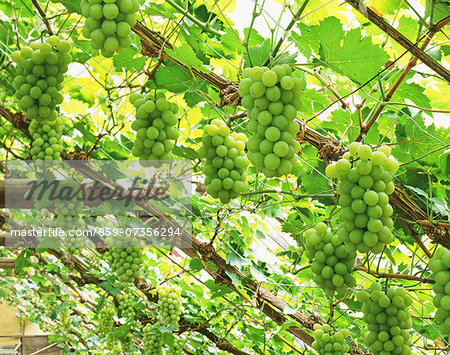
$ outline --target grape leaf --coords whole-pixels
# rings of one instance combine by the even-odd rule
[[[307,26],[303,26],[302,36],[298,37],[297,42],[298,47],[309,48],[314,49],[316,43],[320,44],[319,54],[321,60],[329,64],[332,68],[348,77],[355,82],[360,84],[366,82],[379,72],[389,58],[385,51],[379,46],[372,43],[371,38],[362,36],[361,29],[353,29],[344,33],[341,22],[335,17],[330,17],[321,21],[319,25]]]
[[[124,68],[129,71],[141,71],[143,68],[147,59],[147,58],[143,56],[139,56],[134,59],[135,55],[139,53],[138,49],[130,46],[123,52],[119,54],[114,55],[113,60],[114,65],[116,69],[120,71],[124,69]]]
[[[178,47],[174,47],[173,49],[166,49],[166,53],[173,58],[177,60],[185,65],[196,69],[205,72],[209,71],[203,66],[203,62],[199,59],[197,57],[194,51],[188,43],[184,42]]]
[[[246,67],[253,66],[259,66],[263,65],[269,56],[271,51],[270,39],[266,39],[260,44],[253,47],[249,47],[248,52],[244,57],[246,65]]]
[[[409,83],[403,82],[398,88],[395,92],[392,98],[392,102],[405,102],[407,98],[409,100],[420,107],[431,108],[431,103],[429,98],[425,95],[424,90],[425,92],[425,87],[419,85],[414,83]]]

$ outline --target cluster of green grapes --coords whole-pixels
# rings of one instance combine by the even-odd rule
[[[281,176],[290,173],[296,161],[295,154],[299,152],[301,146],[295,139],[299,128],[295,120],[298,111],[302,105],[301,96],[305,87],[305,80],[292,77],[292,68],[288,65],[280,65],[270,69],[266,67],[258,67],[248,68],[243,71],[242,79],[239,84],[239,93],[242,97],[242,104],[247,110],[247,114],[250,119],[247,129],[253,134],[247,143],[248,155],[249,159],[256,168],[268,177]]]
[[[137,247],[137,242],[134,237],[126,237],[120,238],[116,236],[112,242],[110,248],[105,257],[108,260],[113,272],[115,272],[119,281],[124,282],[133,282],[135,277],[139,276],[139,272],[142,262],[143,253],[141,248]],[[136,247],[131,247],[134,243]]]
[[[56,106],[64,101],[61,91],[64,74],[68,69],[68,64],[73,60],[69,52],[71,47],[70,43],[66,41],[60,41],[58,37],[50,36],[45,43],[33,43],[29,46],[25,46],[11,54],[11,59],[18,64],[17,75],[13,82],[16,97],[19,101],[19,108],[31,119],[30,130],[33,140],[31,155],[34,160],[59,160],[62,149],[62,143],[61,139],[63,120],[57,117]]]
[[[49,312],[52,312],[54,309],[57,303],[57,298],[55,292],[54,294],[54,290],[50,290],[50,291],[45,293],[44,292],[43,299],[45,306]]]
[[[397,171],[399,165],[396,159],[390,155],[391,149],[387,146],[382,146],[373,152],[371,147],[354,141],[349,147],[349,151],[340,160],[328,166],[325,171],[329,178],[340,178],[337,191],[340,196],[339,201],[342,208],[341,215],[341,223],[338,230],[338,235],[341,240],[352,244],[362,253],[371,252],[378,254],[382,252],[385,246],[393,241],[393,221],[391,217],[393,209],[389,202],[389,195],[394,192],[393,174]]]
[[[207,187],[206,191],[214,198],[219,198],[222,203],[227,203],[232,199],[236,198],[242,193],[247,191],[246,176],[245,170],[249,163],[244,151],[245,148],[246,136],[241,133],[230,132],[229,127],[221,120],[216,119],[204,127],[204,131],[202,139],[203,144],[199,151],[200,158],[207,158],[204,170],[206,176],[205,183]]]
[[[166,355],[183,355],[184,353],[183,349],[187,340],[180,338],[175,338],[173,344],[169,346],[169,348],[167,352],[166,351]]]
[[[348,329],[339,330],[335,332],[332,332],[331,326],[328,324],[319,325],[321,324],[314,324],[314,341],[311,347],[321,355],[343,355],[347,354],[350,349],[349,345],[346,343],[346,339],[349,335]]]
[[[114,323],[114,319],[113,319],[115,312],[115,308],[109,305],[105,305],[102,309],[99,314],[98,321],[98,329],[99,333],[101,333],[108,334],[112,332]]]
[[[172,150],[174,146],[174,142],[179,136],[179,132],[176,126],[178,121],[177,114],[178,110],[178,106],[174,103],[167,101],[164,93],[142,95],[137,93],[132,93],[129,98],[130,103],[134,105],[136,109],[136,120],[131,124],[132,129],[136,131],[136,138],[132,152],[134,156],[138,157],[142,160],[173,160]]]
[[[182,309],[181,287],[169,284],[167,284],[157,286],[157,290],[159,295],[158,303],[161,317],[166,325],[177,325],[179,320]]]
[[[354,287],[356,283],[354,278],[351,274],[353,270],[356,253],[355,249],[341,241],[338,236],[328,231],[325,223],[318,223],[315,229],[310,229],[305,233],[306,255],[312,261],[311,265],[311,269],[314,274],[314,279],[315,283],[325,290],[331,298],[336,293],[341,294],[345,294],[346,290],[346,286],[350,287]]]
[[[411,354],[411,338],[409,330],[412,326],[411,316],[408,309],[411,305],[413,301],[405,289],[401,287],[388,289],[384,292],[379,284],[373,283],[368,290],[362,290],[358,292],[357,299],[363,303],[362,311],[364,314],[363,319],[368,325],[369,332],[363,342],[369,346],[374,355],[392,354],[407,355]]]
[[[444,247],[440,247],[436,251],[433,257],[430,261],[429,266],[433,274],[434,280],[437,282],[432,286],[435,293],[433,300],[434,305],[437,309],[435,316],[435,320],[440,326],[441,332],[450,336],[450,250]]]
[[[30,152],[33,160],[61,160],[60,153],[63,149],[62,140],[62,134],[64,122],[62,118],[58,117],[54,120],[45,122],[34,120],[30,121],[29,130],[33,140]]]
[[[157,329],[153,329],[153,325],[147,324],[144,328],[143,340],[144,344],[144,354],[161,355],[163,354],[162,348],[163,342],[163,338],[161,334]]]
[[[135,314],[135,310],[134,307],[136,303],[136,300],[134,296],[130,294],[126,293],[122,294],[117,295],[117,300],[119,303],[118,309],[118,313],[120,317],[130,318],[134,318]]]
[[[82,211],[84,206],[83,201],[84,195],[82,190],[75,180],[69,178],[64,180],[58,181],[57,192],[66,191],[70,191],[70,198],[66,200],[57,200],[55,203],[55,213],[57,217],[55,221],[55,226],[61,228],[66,233],[64,239],[64,247],[69,248],[81,248],[84,244],[85,241],[83,235],[69,234],[69,231],[85,229],[86,225],[81,216]]]
[[[131,43],[131,29],[136,23],[136,18],[135,14],[139,9],[139,4],[137,0],[81,0],[82,15],[86,18],[82,33],[87,38],[91,39],[91,48],[100,50],[103,56],[108,58],[113,56],[115,52],[120,52],[129,47]]]
[[[131,333],[127,333],[125,336],[120,339],[120,341],[121,349],[126,353],[130,352],[131,348],[133,344],[133,339]],[[121,352],[120,354],[122,354]]]

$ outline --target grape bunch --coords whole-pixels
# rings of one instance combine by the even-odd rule
[[[179,320],[182,309],[181,287],[169,284],[165,284],[157,287],[159,298],[158,302],[160,313],[165,324],[168,325],[177,325]]]
[[[314,324],[314,341],[311,347],[321,355],[343,355],[347,354],[350,349],[349,345],[346,343],[346,339],[349,335],[348,329],[338,330],[335,332],[333,332],[329,324]]]
[[[31,119],[30,128],[30,133],[33,139],[32,147],[30,152],[33,160],[59,160],[62,149],[62,134],[63,120],[57,117],[56,109],[57,105],[62,103],[64,98],[60,91],[64,80],[64,74],[68,69],[68,64],[73,60],[70,52],[71,46],[68,41],[60,41],[58,37],[50,36],[45,43],[34,42],[29,46],[25,46],[11,54],[11,59],[18,64],[17,75],[12,83],[15,90],[15,96],[19,101],[19,108]]]
[[[178,110],[178,106],[174,103],[167,101],[164,93],[142,95],[137,93],[132,93],[129,99],[130,103],[134,105],[136,109],[136,119],[131,126],[136,133],[136,139],[131,153],[142,160],[173,160],[172,150],[174,146],[174,142],[179,136],[179,132],[176,126],[178,121],[177,114]]]
[[[167,352],[166,351],[166,355],[183,355],[184,353],[183,349],[186,342],[186,340],[181,338],[175,338],[173,344],[169,346],[169,348]]]
[[[133,344],[133,339],[131,333],[127,333],[126,335],[120,338],[120,341],[121,349],[126,353],[130,352],[131,348]],[[118,353],[121,354],[122,354],[122,352]]]
[[[54,290],[49,290],[43,296],[42,295],[45,306],[49,312],[52,312],[54,310],[57,303],[57,298],[55,292],[54,294]]]
[[[133,282],[135,277],[139,276],[139,272],[142,262],[142,258],[143,256],[142,249],[137,247],[137,241],[133,236],[128,237],[124,236],[122,239],[116,235],[110,244],[110,248],[105,258],[108,260],[113,272],[115,272],[119,281],[124,282]]]
[[[246,176],[245,170],[249,163],[244,151],[245,147],[246,137],[243,133],[230,132],[229,127],[221,120],[215,119],[209,124],[205,126],[202,139],[203,144],[199,151],[200,158],[207,158],[204,170],[206,176],[205,180],[206,190],[212,197],[219,198],[222,203],[227,203],[232,199],[236,198],[242,193],[247,191]]]
[[[120,52],[129,47],[131,43],[131,29],[136,23],[136,18],[135,14],[139,9],[139,4],[137,0],[81,0],[82,15],[86,18],[82,33],[84,37],[91,39],[90,44],[93,49],[100,50],[103,56],[108,58],[113,56],[115,52]]]
[[[437,282],[432,286],[435,293],[433,300],[434,305],[437,309],[435,316],[435,322],[440,325],[441,332],[450,336],[450,250],[444,247],[440,247],[436,251],[433,257],[430,261],[429,266],[433,274],[433,278]]]
[[[113,329],[114,321],[113,316],[114,318],[115,311],[114,307],[113,307],[109,305],[105,305],[102,309],[99,314],[98,329],[99,333],[102,333],[107,334],[111,333]]]
[[[134,318],[135,314],[135,310],[134,307],[136,303],[136,300],[134,296],[130,294],[126,293],[125,294],[121,294],[117,295],[117,300],[119,303],[118,309],[118,313],[120,317],[130,318]]]
[[[305,87],[305,80],[292,77],[292,68],[288,65],[280,65],[270,69],[266,67],[258,67],[248,68],[243,71],[242,79],[239,84],[239,93],[242,98],[242,106],[247,109],[247,114],[249,118],[248,129],[252,135],[247,144],[248,154],[249,159],[254,166],[268,177],[282,176],[291,172],[293,166],[296,162],[295,154],[299,152],[300,145],[295,138],[299,128],[295,120],[298,111],[302,105],[300,97]]]
[[[69,178],[64,180],[58,181],[57,192],[62,196],[68,196],[69,198],[65,199],[59,198],[55,203],[55,213],[57,217],[55,221],[55,226],[61,228],[64,233],[65,231],[64,242],[64,247],[69,248],[83,248],[85,240],[82,234],[77,235],[76,233],[72,235],[67,232],[85,229],[86,225],[81,216],[82,211],[84,206],[83,202],[84,194],[82,190],[75,180]],[[69,194],[64,194],[63,191],[70,192]]]
[[[162,348],[163,342],[163,338],[161,334],[157,329],[153,329],[152,325],[148,324],[144,328],[143,340],[144,344],[144,354],[161,355],[163,354]]]
[[[30,152],[33,160],[61,160],[60,153],[63,149],[62,140],[62,133],[64,122],[62,118],[59,117],[52,121],[49,120],[44,122],[42,121],[33,120],[30,122],[29,129],[31,135],[33,139],[32,146]]]
[[[314,282],[325,291],[332,298],[336,292],[342,295],[346,293],[346,286],[351,287],[355,286],[355,279],[351,274],[353,270],[356,254],[355,249],[347,245],[340,240],[338,236],[328,231],[325,223],[318,223],[314,229],[310,229],[305,233],[306,255],[311,262],[311,269],[314,275]]]
[[[394,192],[393,173],[397,171],[399,165],[396,159],[390,155],[391,151],[388,146],[382,146],[373,152],[371,147],[358,142],[354,142],[349,145],[349,150],[344,157],[326,168],[325,173],[330,178],[340,177],[337,191],[340,196],[339,201],[342,208],[341,213],[341,223],[338,229],[338,236],[344,242],[353,244],[361,253],[371,252],[378,254],[382,252],[385,246],[393,241],[393,221],[391,217],[393,209],[389,202],[389,195]]]
[[[369,346],[374,355],[395,354],[407,355],[411,354],[411,338],[409,330],[412,326],[411,316],[408,309],[411,305],[413,301],[411,297],[407,295],[407,291],[402,287],[388,289],[383,293],[380,284],[374,283],[366,290],[362,290],[357,293],[357,298],[362,304],[363,320],[367,323],[369,332],[364,340],[364,344]]]

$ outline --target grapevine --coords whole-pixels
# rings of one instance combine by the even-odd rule
[[[165,324],[170,325],[178,323],[182,309],[181,287],[177,286],[168,284],[157,286],[157,290],[159,295],[158,306],[159,304],[160,313]]]
[[[172,150],[174,146],[174,141],[179,138],[179,133],[176,127],[178,120],[176,115],[178,111],[178,106],[174,103],[167,101],[164,93],[142,95],[137,93],[132,93],[129,99],[136,109],[136,120],[131,124],[132,129],[136,131],[136,139],[133,147],[132,154],[142,160],[173,160],[173,155]]]
[[[131,29],[136,23],[136,18],[135,14],[139,9],[139,4],[137,0],[119,0],[115,1],[109,0],[81,0],[82,15],[86,18],[82,32],[83,36],[90,39],[90,44],[93,49],[101,50],[103,57],[112,57],[115,52],[121,52],[131,45]]]
[[[393,209],[389,202],[389,195],[393,193],[395,188],[392,174],[399,168],[399,163],[390,155],[391,149],[387,146],[382,146],[375,151],[369,146],[354,142],[349,145],[349,150],[342,159],[328,166],[325,171],[327,176],[331,178],[339,177],[340,179],[337,191],[340,196],[339,201],[342,208],[341,215],[341,224],[339,225],[338,236],[344,242],[353,244],[357,250],[363,253],[371,252],[378,254],[382,252],[385,246],[393,241],[392,229],[394,224],[391,217]]]
[[[62,103],[64,98],[60,91],[64,80],[64,74],[68,69],[68,64],[73,60],[70,52],[71,46],[69,42],[60,40],[55,36],[50,36],[45,43],[34,42],[29,46],[24,46],[18,51],[13,52],[11,58],[18,64],[17,75],[13,82],[16,97],[19,101],[19,106],[26,115],[32,120],[29,127],[30,133],[33,139],[32,147],[30,151],[33,160],[59,160],[62,149],[62,140],[61,140],[63,120],[57,117],[56,106]]]
[[[346,355],[350,348],[346,343],[346,339],[349,335],[349,331],[347,329],[339,330],[333,333],[331,327],[329,324],[318,325],[320,324],[314,324],[314,341],[311,347],[316,350],[320,355]]]
[[[369,346],[374,355],[394,354],[409,355],[411,352],[411,338],[409,330],[412,326],[411,316],[408,309],[411,305],[413,301],[405,289],[401,287],[388,289],[384,292],[379,284],[373,283],[367,291],[363,290],[358,292],[357,299],[363,303],[362,311],[364,314],[363,320],[367,323],[369,332],[363,342]]]
[[[355,278],[351,275],[353,268],[356,255],[354,248],[350,247],[342,242],[337,235],[333,235],[331,232],[327,231],[327,226],[323,223],[318,223],[315,229],[310,229],[305,233],[306,243],[306,256],[312,261],[311,265],[311,269],[314,274],[314,279],[315,283],[325,290],[329,296],[333,296],[336,292],[339,294],[345,294],[346,290],[346,286],[351,287],[355,286]]]
[[[200,157],[207,158],[204,169],[206,177],[205,180],[206,190],[212,197],[220,199],[222,203],[227,203],[247,190],[245,169],[248,165],[248,160],[244,153],[246,138],[245,134],[230,132],[229,128],[223,121],[216,119],[211,122],[211,124],[205,126],[202,139],[203,144],[199,151]]]
[[[288,65],[281,65],[270,69],[266,67],[258,67],[248,68],[243,71],[242,79],[239,85],[239,93],[242,97],[242,104],[247,110],[247,114],[250,119],[248,129],[252,135],[247,144],[248,154],[249,159],[254,166],[268,177],[282,176],[291,172],[296,160],[295,154],[299,152],[300,145],[295,138],[299,128],[295,120],[298,111],[302,106],[301,97],[306,82],[302,79],[293,77],[292,68]]]
[[[435,293],[433,300],[434,305],[437,309],[435,316],[436,323],[440,325],[441,332],[450,336],[450,250],[444,247],[440,247],[436,251],[433,257],[430,261],[429,265],[436,283],[432,286]]]

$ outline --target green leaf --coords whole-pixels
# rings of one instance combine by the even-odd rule
[[[322,174],[315,170],[310,173],[301,175],[301,181],[304,186],[304,190],[311,194],[318,193],[330,189],[329,181],[324,175],[323,168]],[[323,166],[326,164],[322,162]]]
[[[307,33],[304,37],[303,33],[297,40],[302,47],[308,47],[313,48],[312,42],[320,45],[319,53],[321,60],[329,64],[332,68],[345,75],[355,82],[361,84],[366,82],[378,73],[389,58],[385,51],[379,46],[372,43],[371,38],[362,36],[361,29],[359,28],[344,32],[341,22],[335,17],[330,17],[321,21],[319,25],[308,26]]]
[[[244,56],[246,67],[253,66],[262,66],[266,61],[269,57],[271,52],[271,46],[270,39],[265,39],[262,44],[257,45],[253,47],[249,47],[248,54]]]
[[[433,24],[436,24],[443,19],[449,16],[450,16],[450,8],[448,0],[426,0],[425,15],[425,17],[429,17],[432,13],[433,15]],[[433,2],[434,4],[434,9],[433,6]]]
[[[16,259],[15,262],[15,270],[19,273],[26,267],[31,265],[30,257],[31,255],[30,251],[28,249],[24,249]]]
[[[395,92],[392,98],[392,102],[407,102],[408,100],[421,107],[427,108],[431,108],[431,103],[429,98],[425,94],[425,87],[414,83],[409,83],[403,82],[398,88]]]
[[[119,287],[115,287],[111,284],[108,282],[102,282],[97,286],[103,289],[112,295],[115,296],[120,292],[121,288]]]
[[[382,0],[370,0],[368,4],[368,5],[377,10],[377,12],[381,13],[383,15],[389,14],[393,14],[398,10],[399,6],[403,4],[403,0],[388,0],[390,1]]]
[[[196,257],[190,260],[190,266],[191,270],[195,271],[195,272],[199,271],[203,269],[203,265],[200,259]]]
[[[178,47],[174,47],[173,49],[166,49],[166,53],[173,58],[185,65],[196,69],[205,72],[209,71],[203,66],[203,62],[199,59],[197,57],[193,49],[189,45],[188,43],[184,42]]]
[[[173,154],[177,155],[177,156],[191,160],[195,160],[200,158],[199,157],[198,152],[193,149],[189,147],[179,145],[175,145],[173,149]]]
[[[133,58],[140,52],[134,47],[130,46],[123,52],[119,54],[114,55],[113,60],[114,65],[116,70],[120,71],[124,69],[131,71],[141,71],[146,63],[147,59],[145,56],[140,56],[140,54],[137,58]]]
[[[76,13],[81,14],[81,4],[80,0],[62,0],[62,2],[63,6],[67,9],[69,13]]]

